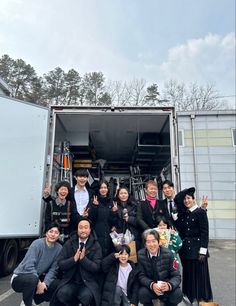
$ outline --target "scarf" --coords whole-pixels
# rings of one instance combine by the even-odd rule
[[[151,197],[148,195],[146,195],[146,199],[150,202],[150,205],[154,208],[155,208],[157,197]]]

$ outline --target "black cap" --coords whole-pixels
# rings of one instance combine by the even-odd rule
[[[193,187],[189,188],[183,190],[176,194],[176,195],[174,199],[174,201],[177,207],[178,211],[178,212],[182,212],[186,211],[186,208],[184,204],[184,199],[186,195],[189,195],[193,197],[194,199],[195,188]]]
[[[185,195],[188,195],[194,198],[195,188],[193,187],[187,189],[186,188]]]

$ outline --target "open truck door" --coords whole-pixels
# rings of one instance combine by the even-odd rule
[[[47,150],[47,143],[49,110],[43,107],[3,96],[0,96],[0,162],[1,166],[0,177],[1,194],[0,233],[0,268],[1,274],[8,274],[14,269],[20,249],[26,246],[30,239],[36,238],[40,236],[42,228],[42,203],[41,199],[44,182]]]

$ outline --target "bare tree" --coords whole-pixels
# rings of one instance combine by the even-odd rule
[[[119,106],[124,106],[128,104],[131,99],[131,90],[129,86],[126,82],[120,81],[108,81],[107,86],[106,84],[106,89],[110,96],[111,97],[112,105]]]
[[[209,110],[227,108],[225,103],[221,100],[217,91],[214,85],[208,84],[204,86],[201,86],[196,83],[192,83],[188,86],[183,83],[179,83],[175,80],[171,80],[164,84],[164,88],[163,95],[165,100],[169,102],[165,102],[161,105],[175,106],[176,110],[182,111],[199,110]]]
[[[133,79],[133,80],[129,82],[124,81],[109,81],[106,86],[106,90],[108,91],[110,95],[112,100],[112,104],[118,106],[144,106],[148,104],[150,104],[150,98],[149,100],[147,99],[148,93],[146,86],[147,82],[143,79]]]

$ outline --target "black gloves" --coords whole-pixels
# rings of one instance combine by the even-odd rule
[[[198,259],[200,263],[204,263],[205,259],[206,259],[206,255],[202,254],[199,254],[199,255]]]

